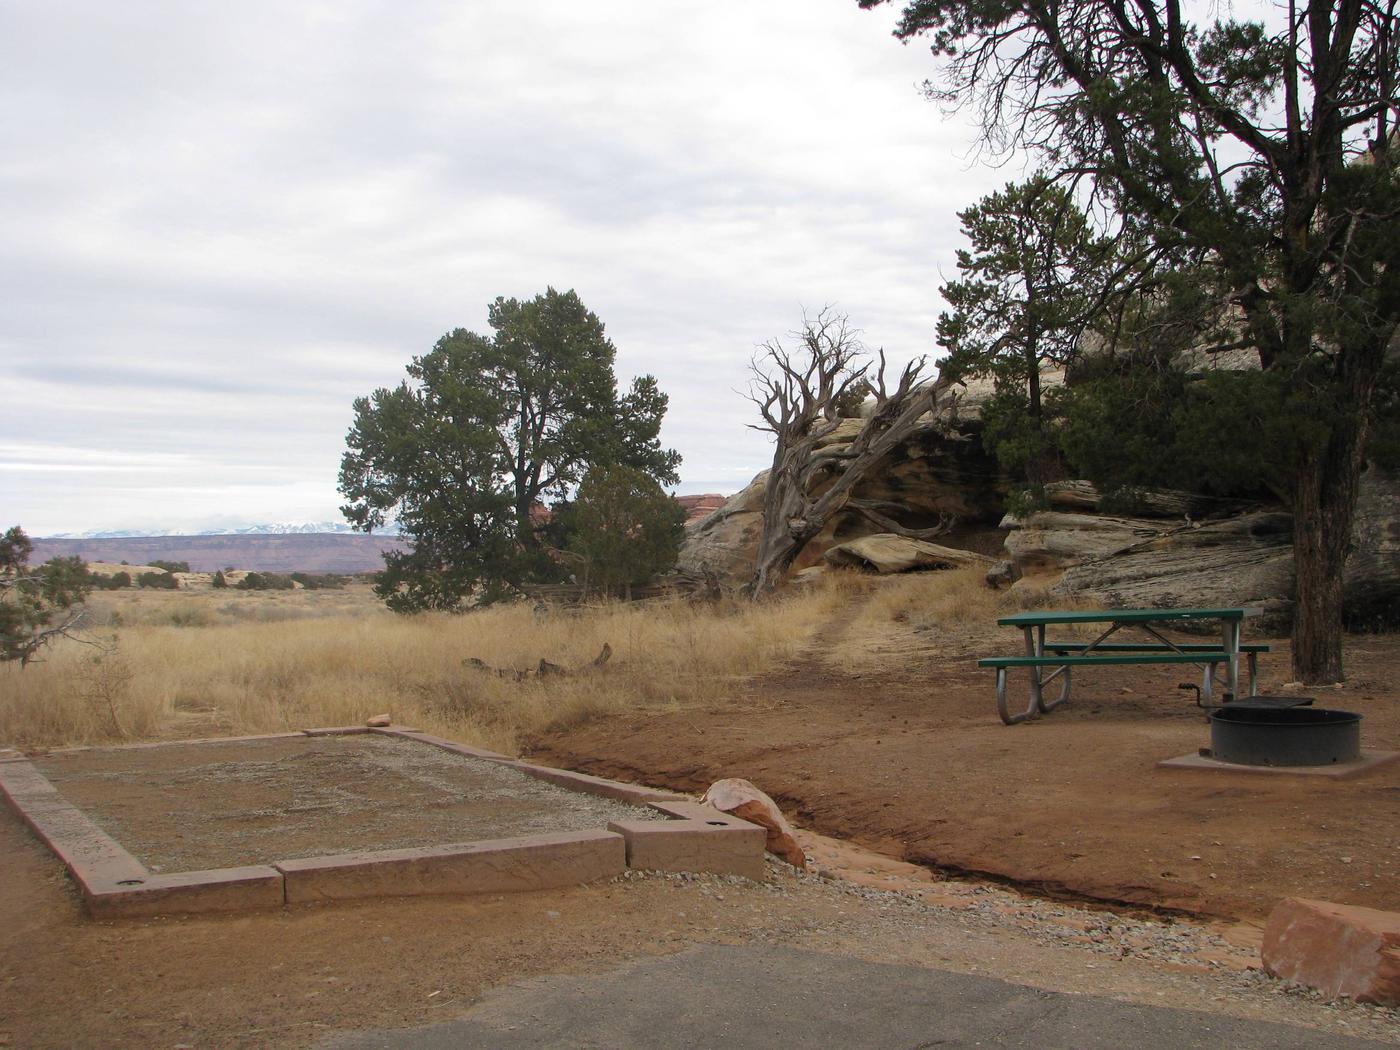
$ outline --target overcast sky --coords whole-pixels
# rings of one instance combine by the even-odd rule
[[[853,0],[509,0],[174,3],[0,0],[0,346],[6,394],[0,419],[0,528],[19,522],[33,535],[118,527],[192,528],[257,522],[339,520],[335,480],[354,397],[400,380],[405,363],[455,326],[486,331],[486,305],[498,295],[527,298],[549,286],[575,289],[617,345],[619,379],[650,371],[672,399],[662,438],[684,454],[681,492],[735,491],[768,463],[769,447],[740,392],[755,344],[796,327],[804,310],[834,303],[897,362],[932,350],[938,286],[958,245],[956,211],[1018,173],[978,165],[970,128],[922,98],[917,85],[934,70],[927,48],[892,39],[893,9],[862,13]]]

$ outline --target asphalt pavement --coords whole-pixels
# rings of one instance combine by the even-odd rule
[[[1309,1028],[1041,990],[996,979],[900,965],[887,965],[791,948],[703,945],[672,956],[642,960],[602,974],[555,976],[520,982],[490,994],[467,1018],[420,1028],[333,1035],[317,1045],[320,1050],[631,1050],[830,1048],[844,1050],[921,1050],[925,1048],[1024,1048],[1038,1050],[1216,1050],[1365,1050],[1392,1044],[1335,1036]]]

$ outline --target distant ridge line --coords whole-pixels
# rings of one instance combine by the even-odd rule
[[[54,557],[78,556],[89,562],[128,562],[134,565],[149,564],[152,560],[187,561],[193,571],[215,571],[226,567],[259,572],[294,572],[362,573],[382,570],[384,551],[407,551],[412,544],[396,536],[358,533],[294,533],[290,532],[83,538],[36,538],[30,562],[36,564]]]

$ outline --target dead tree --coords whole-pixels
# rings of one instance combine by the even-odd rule
[[[929,538],[948,530],[951,521],[923,530],[907,529],[886,514],[887,504],[856,498],[852,493],[869,472],[907,437],[924,415],[953,403],[948,380],[918,382],[926,360],[921,357],[905,366],[892,390],[886,387],[886,363],[883,350],[878,351],[878,368],[872,376],[868,353],[844,316],[826,307],[814,318],[805,318],[802,330],[793,334],[801,346],[791,350],[776,339],[761,345],[752,364],[753,379],[749,393],[764,421],[752,427],[772,433],[777,441],[765,493],[763,523],[755,574],[748,588],[756,598],[773,591],[804,546],[839,512],[859,512],[886,531],[917,538]],[[836,407],[844,394],[863,379],[869,383],[876,399],[874,409],[852,442],[823,444],[842,424]]]

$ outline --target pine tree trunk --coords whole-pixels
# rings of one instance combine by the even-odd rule
[[[1344,567],[1350,547],[1358,490],[1368,428],[1367,413],[1357,410],[1342,413],[1333,423],[1328,439],[1300,466],[1293,495],[1293,550],[1296,579],[1294,620],[1292,632],[1292,667],[1294,680],[1312,684],[1333,684],[1343,681]],[[1349,405],[1369,405],[1375,370],[1352,367],[1347,384]]]
[[[1319,482],[1315,468],[1309,470],[1310,477],[1300,479],[1293,501],[1293,550],[1296,580],[1295,605],[1292,633],[1292,668],[1294,680],[1315,684],[1330,684],[1342,681],[1343,593],[1344,569],[1354,502],[1346,506],[1332,486]]]

